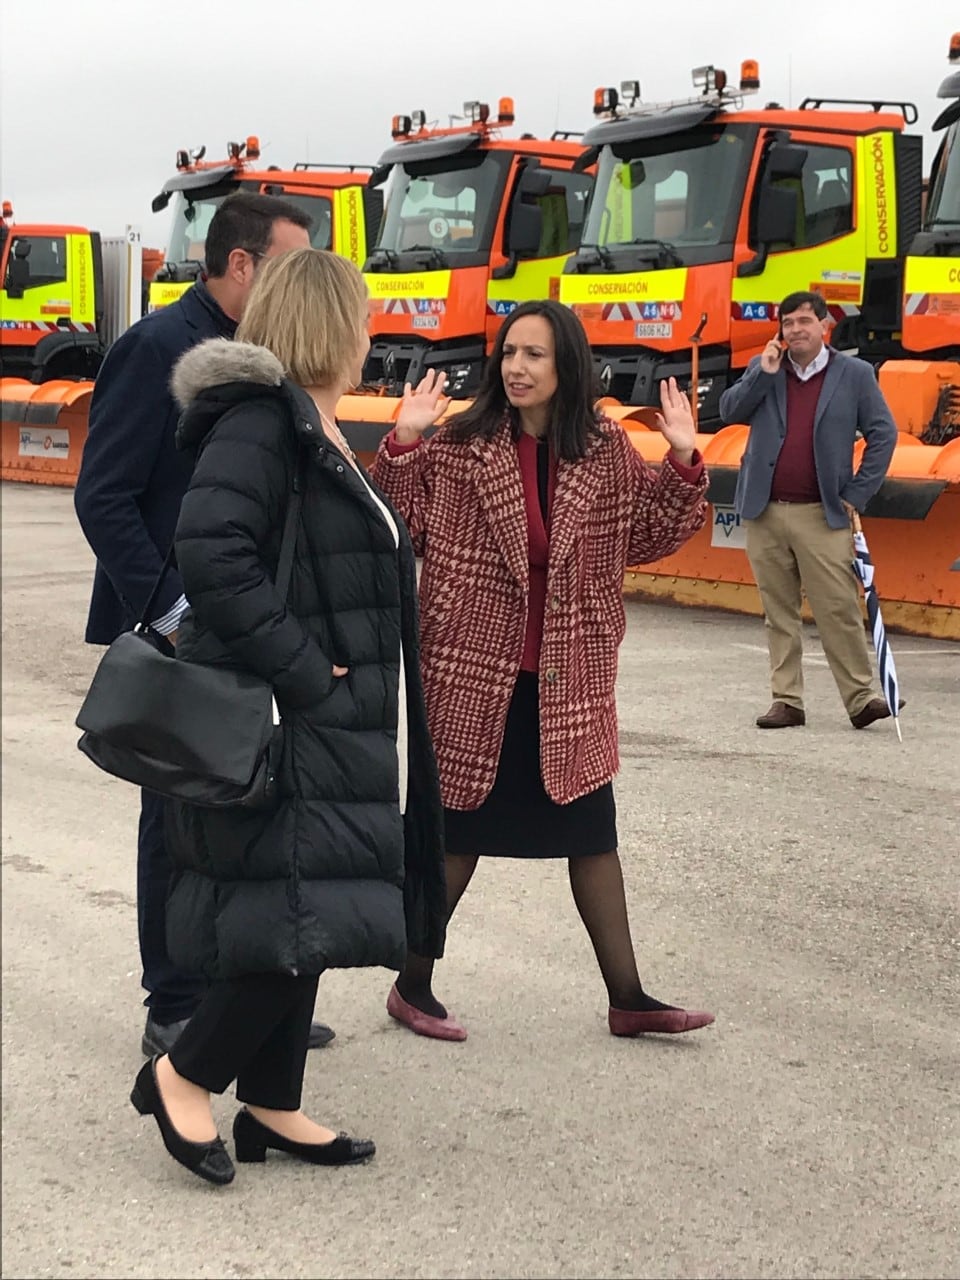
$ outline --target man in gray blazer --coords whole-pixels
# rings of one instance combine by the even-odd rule
[[[750,428],[734,501],[745,526],[747,555],[763,602],[771,671],[773,705],[755,721],[760,729],[804,725],[802,654],[801,591],[807,596],[830,667],[853,727],[861,729],[890,714],[884,699],[876,694],[852,561],[851,515],[863,508],[882,485],[896,442],[897,430],[870,364],[832,349],[825,342],[831,321],[823,297],[813,292],[793,292],[779,308],[782,341],[773,339],[750,363],[741,380],[724,392],[719,409],[725,423],[746,422]],[[852,461],[858,431],[866,445],[856,472]]]

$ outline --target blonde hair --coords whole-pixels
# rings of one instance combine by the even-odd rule
[[[302,386],[329,386],[348,374],[368,325],[367,287],[359,270],[348,260],[332,252],[300,247],[264,261],[254,282],[235,338],[265,347],[277,357],[292,380]]]

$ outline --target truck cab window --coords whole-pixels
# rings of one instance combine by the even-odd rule
[[[960,144],[955,129],[947,129],[931,168],[931,181],[926,216],[930,227],[944,226],[955,227],[958,221],[957,212],[960,208]]]
[[[574,252],[581,243],[587,201],[594,181],[591,176],[567,171],[551,170],[551,185],[547,193],[537,199],[543,218],[543,231],[537,257],[549,257]]]
[[[779,179],[774,185],[788,187],[798,193],[795,247],[799,248],[817,245],[851,232],[854,228],[852,158],[851,153],[842,148],[813,145],[797,140],[808,152],[800,178]]]
[[[331,199],[327,196],[285,189],[278,193],[282,199],[295,205],[311,218],[312,224],[309,232],[311,245],[314,249],[329,250],[333,248],[333,223]]]
[[[228,192],[221,192],[215,195],[203,196],[191,196],[178,193],[168,245],[167,260],[172,263],[203,262],[207,232],[217,210]]]
[[[805,223],[805,245],[818,244],[853,230],[853,203],[852,158],[849,152],[839,148],[813,146],[808,149],[808,157],[803,169],[802,182],[803,208]]]
[[[67,243],[65,237],[32,236],[28,238],[14,236],[11,246],[4,281],[4,289],[23,290],[65,282],[67,278]]]

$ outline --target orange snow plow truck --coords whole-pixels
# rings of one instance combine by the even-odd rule
[[[363,268],[371,299],[371,349],[364,372],[364,385],[387,394],[401,394],[405,381],[415,383],[429,370],[444,371],[449,395],[458,398],[473,396],[502,318],[522,301],[558,296],[562,267],[580,242],[593,173],[575,171],[575,162],[584,154],[576,134],[558,131],[545,140],[526,133],[515,139],[502,136],[515,122],[513,98],[502,97],[495,117],[487,104],[474,100],[463,105],[464,125],[428,127],[423,110],[392,118],[393,144],[383,153],[370,185],[387,184],[382,228]]]
[[[665,103],[643,103],[637,80],[595,91],[596,122],[584,135],[584,162],[597,164],[596,183],[580,247],[564,267],[559,295],[584,321],[604,392],[629,405],[657,406],[660,381],[670,376],[690,382],[696,342],[699,419],[705,432],[719,428],[718,398],[776,333],[778,302],[796,288],[821,292],[836,322],[832,342],[874,362],[901,354],[903,262],[908,247],[921,225],[922,137],[904,132],[918,117],[913,103],[806,98],[795,111],[771,102],[759,110],[745,104],[761,85],[758,63],[743,62],[738,86],[730,85],[725,71],[708,65],[693,70],[694,97]]]
[[[185,292],[203,270],[204,242],[215,211],[228,195],[241,190],[279,196],[303,209],[313,220],[311,239],[314,248],[331,250],[362,266],[378,229],[382,210],[382,193],[368,184],[369,168],[357,165],[328,165],[298,162],[290,169],[262,165],[259,139],[253,134],[243,142],[229,142],[225,161],[205,161],[205,146],[195,152],[177,151],[176,171],[152,202],[153,213],[161,212],[173,201],[173,217],[165,260],[150,284],[150,310],[170,304]]]
[[[0,220],[0,361],[3,377],[20,377],[36,384],[58,379],[95,377],[107,348],[117,335],[142,314],[150,277],[163,258],[158,251],[139,249],[139,233],[132,229],[125,236],[102,240],[98,232],[72,225],[15,223],[11,204],[4,200]],[[126,279],[133,256],[128,241],[133,236],[137,275],[134,291],[128,291]]]

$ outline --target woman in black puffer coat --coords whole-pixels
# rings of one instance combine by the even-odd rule
[[[168,948],[177,965],[205,973],[212,986],[169,1055],[145,1064],[134,1091],[134,1104],[156,1117],[170,1154],[210,1181],[229,1182],[234,1171],[212,1120],[209,1095],[237,1082],[237,1098],[247,1104],[234,1123],[238,1160],[262,1160],[266,1148],[284,1149],[316,1163],[343,1163],[373,1155],[373,1144],[333,1134],[299,1111],[309,1031],[319,974],[328,968],[402,965],[406,946],[439,957],[443,948],[445,902],[441,806],[419,675],[415,560],[405,527],[354,460],[334,421],[337,401],[358,380],[368,346],[366,287],[353,265],[333,254],[303,248],[265,262],[257,278],[236,342],[211,340],[186,353],[175,369],[172,388],[183,409],[177,443],[198,455],[175,535],[177,560],[191,608],[178,631],[178,659],[247,669],[272,683],[284,730],[278,806],[271,813],[171,805],[168,845],[176,869],[168,910]],[[273,586],[286,512],[295,484],[303,497],[287,602]]]

